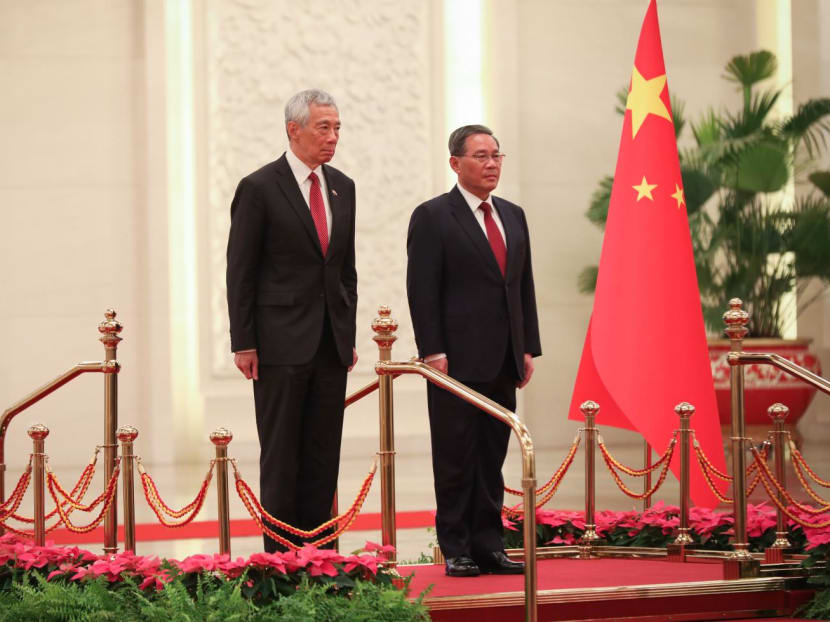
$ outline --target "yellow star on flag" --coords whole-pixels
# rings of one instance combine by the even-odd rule
[[[656,188],[658,184],[649,184],[647,181],[644,175],[640,184],[632,186],[638,193],[636,200],[637,201],[645,197],[653,201],[652,190]]]
[[[677,208],[680,209],[681,205],[685,205],[684,190],[678,186],[680,185],[675,184],[676,192],[670,196],[677,201]]]
[[[632,74],[631,87],[626,104],[626,109],[632,111],[632,139],[636,138],[637,133],[648,115],[652,114],[672,121],[671,116],[665,104],[659,96],[665,87],[667,78],[665,73],[648,80],[643,77],[635,66]]]

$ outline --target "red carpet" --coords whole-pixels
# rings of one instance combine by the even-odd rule
[[[676,563],[667,561],[618,559],[603,558],[587,560],[567,559],[540,560],[538,564],[538,590],[592,588],[721,580],[723,571],[720,563]],[[434,565],[398,567],[403,576],[415,575],[410,585],[412,595],[418,595],[429,586],[433,585],[428,598],[504,592],[523,592],[523,575],[483,575],[478,577],[456,578],[445,577],[443,566]]]
[[[168,528],[158,523],[136,524],[136,541],[141,542],[201,538],[218,538],[218,521],[195,521],[181,528]],[[103,528],[100,527],[86,534],[76,534],[64,528],[55,530],[47,534],[47,539],[53,541],[57,544],[72,545],[102,543],[104,538]],[[396,512],[397,529],[416,528],[424,528],[434,526],[434,515],[429,511]],[[230,520],[230,532],[232,537],[250,537],[262,535],[253,520],[249,519]],[[366,513],[358,516],[349,531],[377,530],[381,528],[381,513]],[[123,541],[123,526],[119,526],[119,541]]]

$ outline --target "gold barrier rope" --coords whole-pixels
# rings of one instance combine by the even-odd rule
[[[802,487],[805,491],[820,507],[822,512],[827,511],[830,507],[830,503],[821,497],[815,492],[804,474],[803,469],[807,471],[811,478],[815,481],[820,479],[807,464],[806,461],[797,449],[792,439],[789,440],[791,452],[791,457],[795,473]],[[820,485],[823,480],[815,482]]]
[[[82,472],[72,490],[69,494],[73,499],[82,500],[86,494],[94,476],[96,468],[97,460],[101,447],[97,446],[93,456]],[[33,518],[24,517],[13,513],[10,517],[20,522],[31,524],[35,522]],[[57,507],[44,516],[44,520],[49,520],[59,513]],[[71,505],[71,501],[64,500],[62,503],[64,506]],[[68,514],[72,512],[74,508],[68,510]],[[60,521],[51,528],[54,529],[60,522]]]
[[[61,521],[69,531],[79,534],[88,533],[97,527],[104,519],[115,498],[115,491],[120,470],[120,457],[118,457],[111,477],[101,495],[86,505],[82,505],[73,499],[69,495],[60,485],[56,477],[47,464],[46,468],[47,474],[47,483],[50,494],[55,502],[57,511],[60,515]],[[88,525],[80,527],[72,523],[68,516],[72,509],[88,512],[99,505],[103,505],[98,516]],[[72,506],[68,513],[64,508],[64,504],[58,500],[57,492]]]
[[[675,432],[667,449],[657,462],[650,467],[642,470],[631,469],[620,463],[613,457],[607,449],[600,435],[598,438],[598,445],[605,462],[609,469],[613,478],[620,489],[628,496],[635,499],[641,499],[652,496],[659,488],[663,483],[668,473],[672,455],[673,455],[677,441]],[[662,469],[655,485],[650,489],[642,493],[636,493],[627,487],[617,472],[617,468],[628,475],[639,477],[644,476],[654,470],[662,464]]]
[[[781,503],[773,488],[777,490],[786,501],[791,505],[806,513],[814,514],[820,514],[828,510],[822,510],[818,511],[807,506],[804,506],[795,501],[789,493],[779,483],[769,469],[768,465],[761,460],[760,454],[756,447],[751,448],[754,460],[759,464],[759,472],[762,476],[762,482],[770,498],[777,507],[794,522],[804,527],[816,529],[827,528],[830,524],[830,520],[819,523],[813,523],[802,519],[791,512],[787,506]]]
[[[556,482],[559,472],[564,464],[569,461],[569,457],[572,462],[572,454],[575,454],[579,447],[581,442],[581,435],[578,433],[573,442],[568,454],[558,469],[554,473],[548,481],[536,490],[537,497],[543,494]],[[516,496],[523,497],[525,492],[505,486],[504,487],[504,491],[509,494]]]
[[[32,465],[32,459],[34,458],[30,455],[28,466],[22,474],[9,498],[0,504],[0,524],[4,523],[4,521],[13,516],[21,504],[26,491],[31,481]]]
[[[806,460],[796,446],[789,432],[787,432],[790,450],[791,450],[791,459],[799,462],[808,473],[813,481],[823,487],[830,488],[830,481],[827,481],[820,478],[807,463]]]
[[[555,494],[565,474],[573,462],[581,441],[580,435],[577,435],[568,453],[550,479],[538,491],[541,495],[537,500],[535,507],[537,510],[546,504]],[[524,514],[525,510],[520,508],[522,502],[511,507],[503,506],[502,510],[503,514],[516,518],[521,518]],[[523,491],[517,491],[505,487],[505,491],[518,496],[524,496]]]
[[[702,450],[697,439],[694,437],[693,445],[698,462],[705,480],[710,489],[719,501],[726,503],[733,503],[733,498],[727,496],[720,491],[712,478],[713,475],[724,481],[731,482],[734,478],[718,470]],[[756,473],[746,490],[745,497],[749,498],[760,482],[760,474]],[[770,442],[765,442],[763,446],[763,461],[767,460],[770,446]],[[746,470],[747,477],[758,468],[754,461]]]
[[[261,531],[272,539],[293,550],[299,550],[301,547],[279,535],[264,522],[263,518],[276,527],[288,533],[306,539],[314,537],[334,525],[338,525],[337,529],[327,536],[308,543],[314,546],[320,546],[336,539],[351,526],[360,511],[371,486],[377,467],[377,455],[375,455],[370,469],[353,504],[347,511],[329,520],[312,530],[308,531],[297,528],[274,517],[264,509],[248,484],[242,478],[235,460],[229,459],[234,471],[235,486],[240,498]]]
[[[144,468],[140,458],[135,456],[145,496],[151,508],[164,526],[172,528],[183,527],[192,521],[199,513],[204,503],[208,489],[212,479],[216,461],[212,459],[206,475],[194,500],[179,510],[172,509],[162,499],[154,481]],[[179,522],[169,521],[164,515],[177,519],[189,514],[184,520]]]

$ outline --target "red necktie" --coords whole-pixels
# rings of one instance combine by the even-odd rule
[[[315,172],[311,172],[308,178],[311,182],[311,186],[309,200],[311,215],[317,231],[323,256],[326,255],[329,241],[326,214],[325,206],[323,200],[319,180]]]
[[[483,202],[480,207],[484,214],[484,220],[487,237],[496,260],[503,276],[503,278],[506,274],[506,248],[504,240],[500,231],[495,221],[492,216],[492,208],[489,203]]]

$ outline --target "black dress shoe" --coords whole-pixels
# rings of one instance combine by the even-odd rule
[[[462,555],[454,558],[447,558],[445,564],[445,575],[453,577],[471,577],[480,575],[480,570],[471,557]]]
[[[477,557],[476,560],[481,572],[489,574],[523,574],[525,566],[523,562],[517,562],[510,560],[503,551],[494,551]]]

